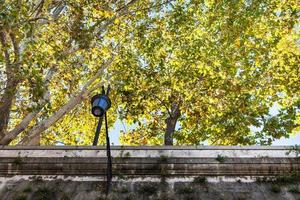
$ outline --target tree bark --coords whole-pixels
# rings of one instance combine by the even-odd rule
[[[164,145],[173,145],[173,136],[174,134],[177,121],[180,116],[180,110],[179,105],[175,104],[173,104],[172,107],[172,109],[170,113],[168,118],[167,118],[165,122],[166,122],[166,128],[164,138]]]
[[[6,82],[6,86],[3,95],[0,100],[0,139],[5,136],[6,133],[9,120],[10,113],[13,101],[14,101],[16,92],[17,92],[17,88],[19,81],[16,77],[16,72],[17,66],[12,66],[17,64],[12,62],[11,64],[10,55],[8,49],[7,38],[7,34],[4,32],[0,32],[0,41],[3,49],[6,69],[5,70],[7,77]],[[19,51],[18,52],[18,47],[13,34],[11,34],[11,38],[13,43],[15,55],[15,61],[18,61]]]
[[[15,94],[17,90],[17,82],[12,81],[8,81],[4,94],[0,101],[0,138],[4,137],[8,125],[10,112],[11,110],[12,104],[15,98]]]

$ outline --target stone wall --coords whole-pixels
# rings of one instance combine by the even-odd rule
[[[300,199],[299,177],[300,167],[300,161],[296,153],[289,147],[194,147],[119,147],[113,146],[112,150],[113,164],[113,181],[112,192],[108,198],[113,199],[296,199]],[[57,147],[0,147],[0,199],[10,200],[39,199],[66,199],[85,200],[104,199],[106,167],[106,150],[102,147],[70,147],[61,146]]]

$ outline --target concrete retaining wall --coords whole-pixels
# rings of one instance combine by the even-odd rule
[[[300,171],[299,161],[294,152],[289,153],[290,149],[286,147],[200,147],[112,147],[113,167],[114,174],[118,174],[134,176],[152,176],[164,174],[171,176],[197,176],[201,175],[210,176],[269,176],[287,172]],[[31,175],[53,175],[76,176],[102,176],[106,174],[106,152],[105,148],[97,147],[40,147],[33,148],[17,147],[4,147],[0,149],[0,176]]]
[[[168,199],[267,199],[276,193],[271,191],[280,184],[278,199],[297,199],[299,184],[300,160],[290,147],[202,147],[114,147],[112,148],[113,166],[113,185],[114,192],[110,195],[116,195],[117,199],[163,199],[164,195]],[[35,199],[36,193],[43,187],[48,188],[48,193],[52,191],[53,199],[62,199],[65,189],[70,199],[95,199],[104,197],[101,189],[105,183],[106,167],[106,151],[104,147],[70,147],[61,146],[57,147],[0,147],[0,199],[16,199],[20,193],[26,195],[26,199]],[[33,188],[27,195],[23,190],[29,186]],[[59,185],[64,188],[61,192],[57,187]],[[293,186],[294,193],[289,192]],[[78,187],[85,191],[79,192]],[[283,196],[279,195],[285,192]],[[243,195],[239,193],[248,193]]]

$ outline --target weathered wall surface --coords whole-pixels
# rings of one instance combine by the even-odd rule
[[[112,147],[113,167],[113,191],[109,199],[248,199],[300,199],[300,190],[299,185],[300,161],[295,152],[290,152],[290,147],[202,147]],[[101,147],[1,147],[0,152],[0,199],[19,199],[73,199],[77,200],[100,199],[104,198],[106,167],[106,149]]]

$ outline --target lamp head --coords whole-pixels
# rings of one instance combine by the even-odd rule
[[[98,94],[94,96],[93,96],[91,100],[92,108],[92,114],[97,117],[102,117],[107,110],[111,107],[111,102],[108,96],[104,94]]]

